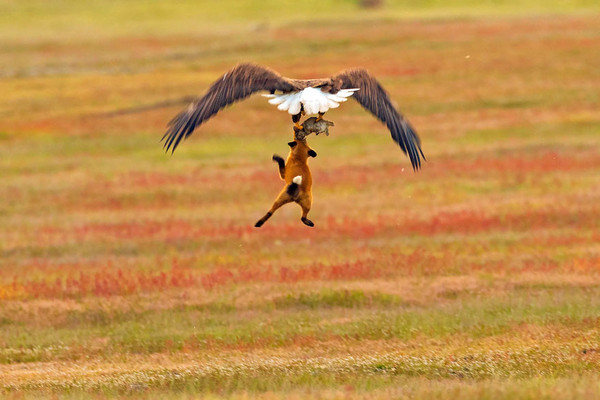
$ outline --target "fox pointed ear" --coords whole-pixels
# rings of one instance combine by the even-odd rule
[[[297,144],[295,141],[291,141],[293,142],[289,142],[288,144],[290,147],[291,148],[295,147]]]

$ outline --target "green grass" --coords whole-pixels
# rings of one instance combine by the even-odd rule
[[[52,2],[36,1],[19,2],[2,0],[3,11],[0,21],[1,31],[11,41],[17,39],[50,41],[69,37],[77,39],[121,35],[137,35],[154,37],[189,34],[211,31],[216,36],[222,35],[228,30],[245,31],[262,28],[260,24],[277,25],[301,22],[308,24],[379,18],[394,19],[399,18],[498,15],[512,15],[598,11],[599,7],[596,1],[588,0],[564,1],[560,0],[542,1],[490,0],[486,1],[462,0],[443,1],[437,0],[424,1],[388,0],[383,8],[374,10],[362,10],[358,1],[331,0],[321,1],[314,0],[303,2],[300,8],[296,2],[288,0],[269,0],[260,3],[260,7],[252,0],[232,0],[215,3],[207,1],[179,1],[176,5],[159,1],[136,0],[125,3],[100,1],[89,1],[84,4],[76,1],[64,0]]]
[[[449,395],[455,398],[464,399],[476,398],[485,399],[510,398],[531,399],[550,399],[558,397],[562,399],[593,399],[598,387],[596,376],[584,375],[576,379],[554,378],[538,378],[525,381],[521,379],[484,380],[446,379],[428,380],[416,377],[399,377],[391,379],[387,376],[356,377],[351,383],[340,389],[327,389],[315,390],[315,385],[296,385],[295,389],[278,392],[260,390],[260,381],[246,382],[247,385],[240,384],[244,389],[228,394],[217,395],[209,391],[203,392],[190,384],[181,389],[174,388],[148,392],[146,385],[133,386],[120,392],[110,391],[105,392],[106,397],[135,398],[141,395],[149,399],[187,399],[198,398],[198,392],[202,393],[202,398],[211,399],[245,399],[249,398],[268,399],[301,399],[305,398],[328,399],[369,399],[392,398],[431,399],[446,399]],[[61,397],[68,399],[80,399],[90,397],[85,391],[74,390]],[[35,397],[25,394],[23,398],[43,398],[52,396],[44,396],[38,392]]]
[[[466,293],[449,293],[441,303],[422,306],[403,304],[397,297],[387,294],[366,294],[358,290],[335,291],[325,290],[318,293],[302,293],[277,297],[271,301],[241,308],[222,300],[197,307],[187,306],[159,311],[153,309],[120,311],[96,309],[68,312],[61,315],[52,315],[46,320],[39,318],[25,322],[23,316],[4,319],[3,338],[6,347],[0,354],[2,363],[79,359],[83,347],[96,347],[94,355],[109,359],[123,353],[146,354],[168,351],[179,351],[187,344],[191,343],[200,348],[259,347],[276,348],[290,345],[300,337],[308,337],[318,342],[339,338],[346,338],[358,341],[397,340],[409,342],[423,340],[451,340],[454,336],[473,343],[496,336],[510,334],[519,325],[572,327],[574,333],[596,324],[600,306],[597,287],[582,289],[558,287],[531,288],[527,287],[498,297],[476,296]],[[108,338],[102,346],[94,346],[94,338]],[[592,336],[587,335],[586,340],[591,342],[600,339],[596,331]],[[542,341],[540,345],[555,346],[550,342]],[[264,326],[264,320],[269,320],[269,326]],[[340,315],[345,315],[344,319],[335,318]],[[342,308],[351,308],[347,313]]]

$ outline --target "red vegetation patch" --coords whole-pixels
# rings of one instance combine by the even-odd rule
[[[430,160],[419,175],[414,175],[407,163],[400,163],[369,165],[344,165],[339,167],[326,169],[317,169],[313,171],[315,184],[327,187],[342,185],[364,185],[373,183],[374,179],[384,182],[388,179],[396,181],[401,177],[404,181],[413,181],[423,179],[423,173],[430,178],[459,173],[463,176],[471,176],[486,173],[510,173],[533,174],[556,171],[575,171],[593,169],[600,165],[600,153],[587,151],[576,154],[563,154],[552,152],[523,155],[489,155],[472,158],[454,158],[442,157]],[[107,201],[104,194],[125,187],[132,189],[149,189],[176,186],[205,188],[215,191],[219,190],[222,182],[233,181],[238,189],[252,187],[258,184],[266,188],[272,189],[274,197],[281,183],[274,169],[270,168],[253,167],[249,171],[245,168],[243,175],[236,171],[210,171],[197,169],[179,173],[133,171],[121,174],[113,180],[97,180],[86,189],[94,193],[99,191],[104,195],[97,199],[82,199],[86,208],[119,208],[115,198]],[[149,205],[162,204],[159,193],[155,193],[153,198],[147,199]]]
[[[173,220],[164,222],[149,221],[114,223],[93,223],[81,225],[66,229],[51,227],[41,228],[38,233],[41,242],[60,243],[74,239],[80,240],[103,238],[112,240],[131,239],[137,240],[152,239],[159,239],[165,242],[197,237],[209,238],[214,237],[240,237],[251,232],[255,228],[251,226],[223,225],[214,224],[210,221],[202,225],[180,220]]]
[[[545,153],[528,156],[511,156],[503,155],[500,157],[481,157],[473,159],[461,160],[452,159],[444,160],[438,163],[432,163],[431,168],[454,171],[459,171],[467,173],[476,171],[493,172],[524,172],[522,173],[532,172],[567,171],[576,170],[593,169],[600,165],[600,154],[596,153],[586,153],[574,155],[567,155],[554,152]]]
[[[171,270],[156,272],[130,271],[105,269],[94,273],[82,272],[71,272],[65,277],[58,277],[54,279],[20,280],[15,278],[12,283],[0,285],[0,299],[23,298],[75,298],[89,295],[102,296],[125,295],[142,292],[160,291],[173,288],[187,288],[200,286],[208,290],[229,284],[255,282],[274,282],[289,283],[314,280],[340,280],[367,279],[381,276],[381,270],[374,268],[372,260],[359,260],[359,261],[330,265],[318,263],[294,269],[287,267],[262,267],[220,268],[208,273],[202,273],[196,270],[174,266]]]
[[[60,298],[79,297],[87,295],[104,296],[133,294],[137,292],[163,290],[168,288],[189,287],[196,285],[196,278],[191,271],[175,268],[170,271],[157,273],[137,271],[107,270],[94,273],[79,272],[70,274],[66,277],[58,277],[54,279],[47,279],[18,281],[16,278],[10,285],[0,286],[0,294],[4,293],[5,298]]]
[[[209,289],[231,283],[254,282],[271,282],[292,283],[300,281],[323,280],[348,280],[366,278],[379,277],[382,273],[373,267],[374,262],[370,260],[358,260],[360,261],[342,263],[333,265],[327,265],[320,263],[316,263],[309,266],[297,268],[281,267],[277,268],[271,267],[264,269],[246,267],[248,268],[232,269],[220,268],[213,272],[202,276],[200,280],[203,287]]]
[[[600,221],[596,218],[600,213],[599,209],[593,208],[586,210],[572,210],[561,208],[527,211],[511,214],[492,214],[479,210],[468,209],[455,211],[441,211],[426,219],[422,219],[415,216],[408,216],[404,218],[381,216],[375,221],[362,221],[348,218],[344,219],[328,219],[325,235],[349,235],[353,237],[370,237],[379,234],[401,234],[408,235],[415,234],[429,236],[452,233],[463,234],[470,234],[489,231],[533,231],[541,229],[562,228],[592,228],[600,226]]]
[[[544,261],[540,266],[540,263],[533,260],[525,262],[522,269],[524,271],[549,272],[556,272],[554,271],[573,273],[592,274],[596,274],[600,273],[600,257],[590,257],[588,258],[578,258],[565,262],[567,263],[554,260],[550,260]]]
[[[575,171],[596,169],[600,163],[600,153],[592,152],[573,154],[561,154],[554,152],[543,153],[524,156],[512,155],[491,155],[474,158],[444,158],[430,159],[420,173],[430,178],[459,173],[464,177],[495,173],[507,173],[536,174],[555,171]],[[343,184],[363,185],[372,183],[374,179],[384,182],[388,179],[395,182],[400,178],[409,181],[423,179],[413,173],[407,165],[394,163],[396,164],[362,165],[347,166],[320,171],[315,171],[314,176],[316,185],[333,186]]]
[[[93,223],[64,228],[48,227],[40,228],[36,233],[36,244],[49,245],[77,241],[111,241],[132,240],[137,242],[147,240],[159,240],[163,243],[172,243],[184,240],[219,240],[242,239],[249,242],[267,239],[309,239],[314,240],[327,239],[333,236],[351,237],[355,239],[364,239],[384,235],[421,235],[430,236],[449,233],[466,234],[490,231],[530,231],[563,228],[592,229],[600,227],[599,208],[591,204],[587,209],[572,209],[565,207],[555,207],[547,209],[529,210],[507,214],[490,213],[480,210],[469,209],[454,211],[442,211],[427,218],[415,216],[381,216],[374,220],[366,220],[355,218],[336,218],[332,217],[322,220],[319,224],[322,229],[308,230],[295,220],[284,223],[273,220],[259,230],[255,228],[249,223],[247,225],[225,224],[210,220],[192,222],[183,220],[155,221],[140,221],[116,223]]]
[[[595,219],[598,214],[598,210],[585,210],[571,211],[560,209],[554,210],[537,210],[521,213],[502,215],[495,214],[491,215],[481,211],[473,210],[466,210],[447,212],[441,212],[435,215],[430,219],[425,221],[411,220],[402,223],[401,229],[407,233],[416,233],[424,235],[433,235],[447,233],[457,233],[468,234],[486,231],[508,230],[523,231],[533,231],[537,229],[570,227],[574,228],[593,227],[598,226],[599,222]]]
[[[484,272],[502,275],[529,272],[566,272],[580,274],[598,274],[600,270],[600,257],[583,257],[566,260],[554,260],[546,258],[536,258],[527,260],[474,262],[467,261],[453,250],[443,250],[432,254],[422,249],[406,254],[391,254],[378,256],[377,259],[366,259],[335,264],[315,263],[294,268],[285,266],[261,265],[238,267],[220,267],[210,272],[202,272],[179,263],[178,259],[172,260],[173,266],[170,270],[154,272],[116,270],[107,268],[95,272],[69,271],[65,276],[52,278],[24,279],[14,278],[12,282],[0,285],[0,299],[47,298],[77,298],[90,295],[99,296],[126,295],[142,292],[160,291],[178,288],[202,288],[209,290],[228,285],[260,282],[291,283],[303,281],[336,281],[370,279],[397,276],[422,276],[464,274]]]

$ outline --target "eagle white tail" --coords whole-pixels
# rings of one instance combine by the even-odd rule
[[[294,177],[292,180],[292,182],[298,185],[301,185],[302,181],[302,176],[299,175],[299,176]]]

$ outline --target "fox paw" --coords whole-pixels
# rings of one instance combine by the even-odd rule
[[[310,220],[307,218],[301,218],[301,221],[306,225],[310,227],[314,227],[314,223]]]

